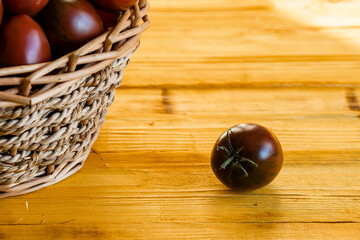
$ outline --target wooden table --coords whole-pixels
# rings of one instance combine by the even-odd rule
[[[109,110],[106,122],[84,167],[76,174],[58,184],[27,195],[0,200],[0,239],[270,239],[360,239],[360,16],[360,5],[356,0],[341,1],[319,0],[296,1],[282,0],[151,0],[152,27],[142,36],[142,44],[124,75],[124,85],[116,92],[116,100]],[[267,126],[277,135],[283,146],[285,157],[282,171],[271,184],[261,189],[241,194],[229,190],[214,177],[209,164],[210,152],[218,136],[229,127],[241,122],[255,122]]]

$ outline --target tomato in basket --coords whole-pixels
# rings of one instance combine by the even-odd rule
[[[32,64],[49,61],[51,60],[51,50],[46,36],[39,24],[27,15],[18,15],[10,17],[3,22],[0,31],[0,67],[23,65],[28,64]]]
[[[103,33],[103,24],[100,17],[91,3],[85,0],[51,0],[41,12],[39,15],[39,21],[45,32],[49,40],[54,56],[57,57],[66,54],[75,50],[94,38]]]
[[[211,163],[212,169],[216,176],[223,184],[232,189],[240,192],[252,190],[263,187],[275,179],[282,167],[283,161],[283,155],[280,143],[274,134],[266,128],[257,124],[240,124],[229,129],[220,136],[214,146],[211,157]]]
[[[40,12],[46,5],[49,1],[50,0],[3,0],[4,8],[6,12],[12,15],[16,15],[25,14],[30,16],[34,16]]]
[[[101,18],[103,23],[104,29],[105,30],[107,30],[112,27],[116,25],[118,21],[118,14],[114,12],[107,12],[97,9],[96,10]]]
[[[129,8],[135,5],[135,3],[139,0],[90,0],[94,5],[97,8],[103,11],[108,12],[117,12],[128,9]]]

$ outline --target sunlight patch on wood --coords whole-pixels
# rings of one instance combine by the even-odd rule
[[[275,8],[284,14],[293,19],[299,22],[302,22],[309,25],[319,27],[327,27],[331,28],[338,27],[355,27],[360,25],[360,18],[359,14],[360,8],[360,1],[350,0],[306,0],[302,1],[286,0],[269,0],[274,3]]]
[[[360,49],[360,42],[353,39],[360,39],[360,15],[358,14],[360,11],[360,1],[356,0],[306,0],[302,1],[286,0],[269,0],[274,4],[274,8],[286,17],[300,24],[316,28],[319,28],[319,32],[341,41],[357,49]]]

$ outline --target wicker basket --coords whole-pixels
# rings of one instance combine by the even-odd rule
[[[109,106],[113,102],[115,89],[121,84],[123,70],[127,65],[132,54],[139,47],[140,35],[149,25],[150,21],[147,15],[149,7],[148,0],[140,0],[134,7],[121,13],[117,25],[109,31],[94,39],[79,49],[54,61],[47,63],[5,68],[0,68],[0,198],[28,193],[53,184],[62,180],[80,169],[87,157],[103,123]]]

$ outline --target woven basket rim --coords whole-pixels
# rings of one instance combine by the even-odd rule
[[[116,26],[115,26],[76,50],[50,62],[12,67],[0,68],[0,86],[6,86],[11,88],[4,91],[0,91],[0,108],[33,105],[46,100],[54,96],[83,78],[100,71],[111,64],[115,60],[126,56],[133,52],[138,48],[140,40],[140,34],[150,26],[150,20],[148,16],[149,4],[149,0],[140,0],[130,9],[123,11]],[[37,93],[31,93],[30,91],[33,85],[42,85],[43,87]],[[47,75],[55,70],[60,71],[57,75]],[[27,74],[23,77],[14,76],[20,74]],[[79,65],[84,66],[79,69]]]

